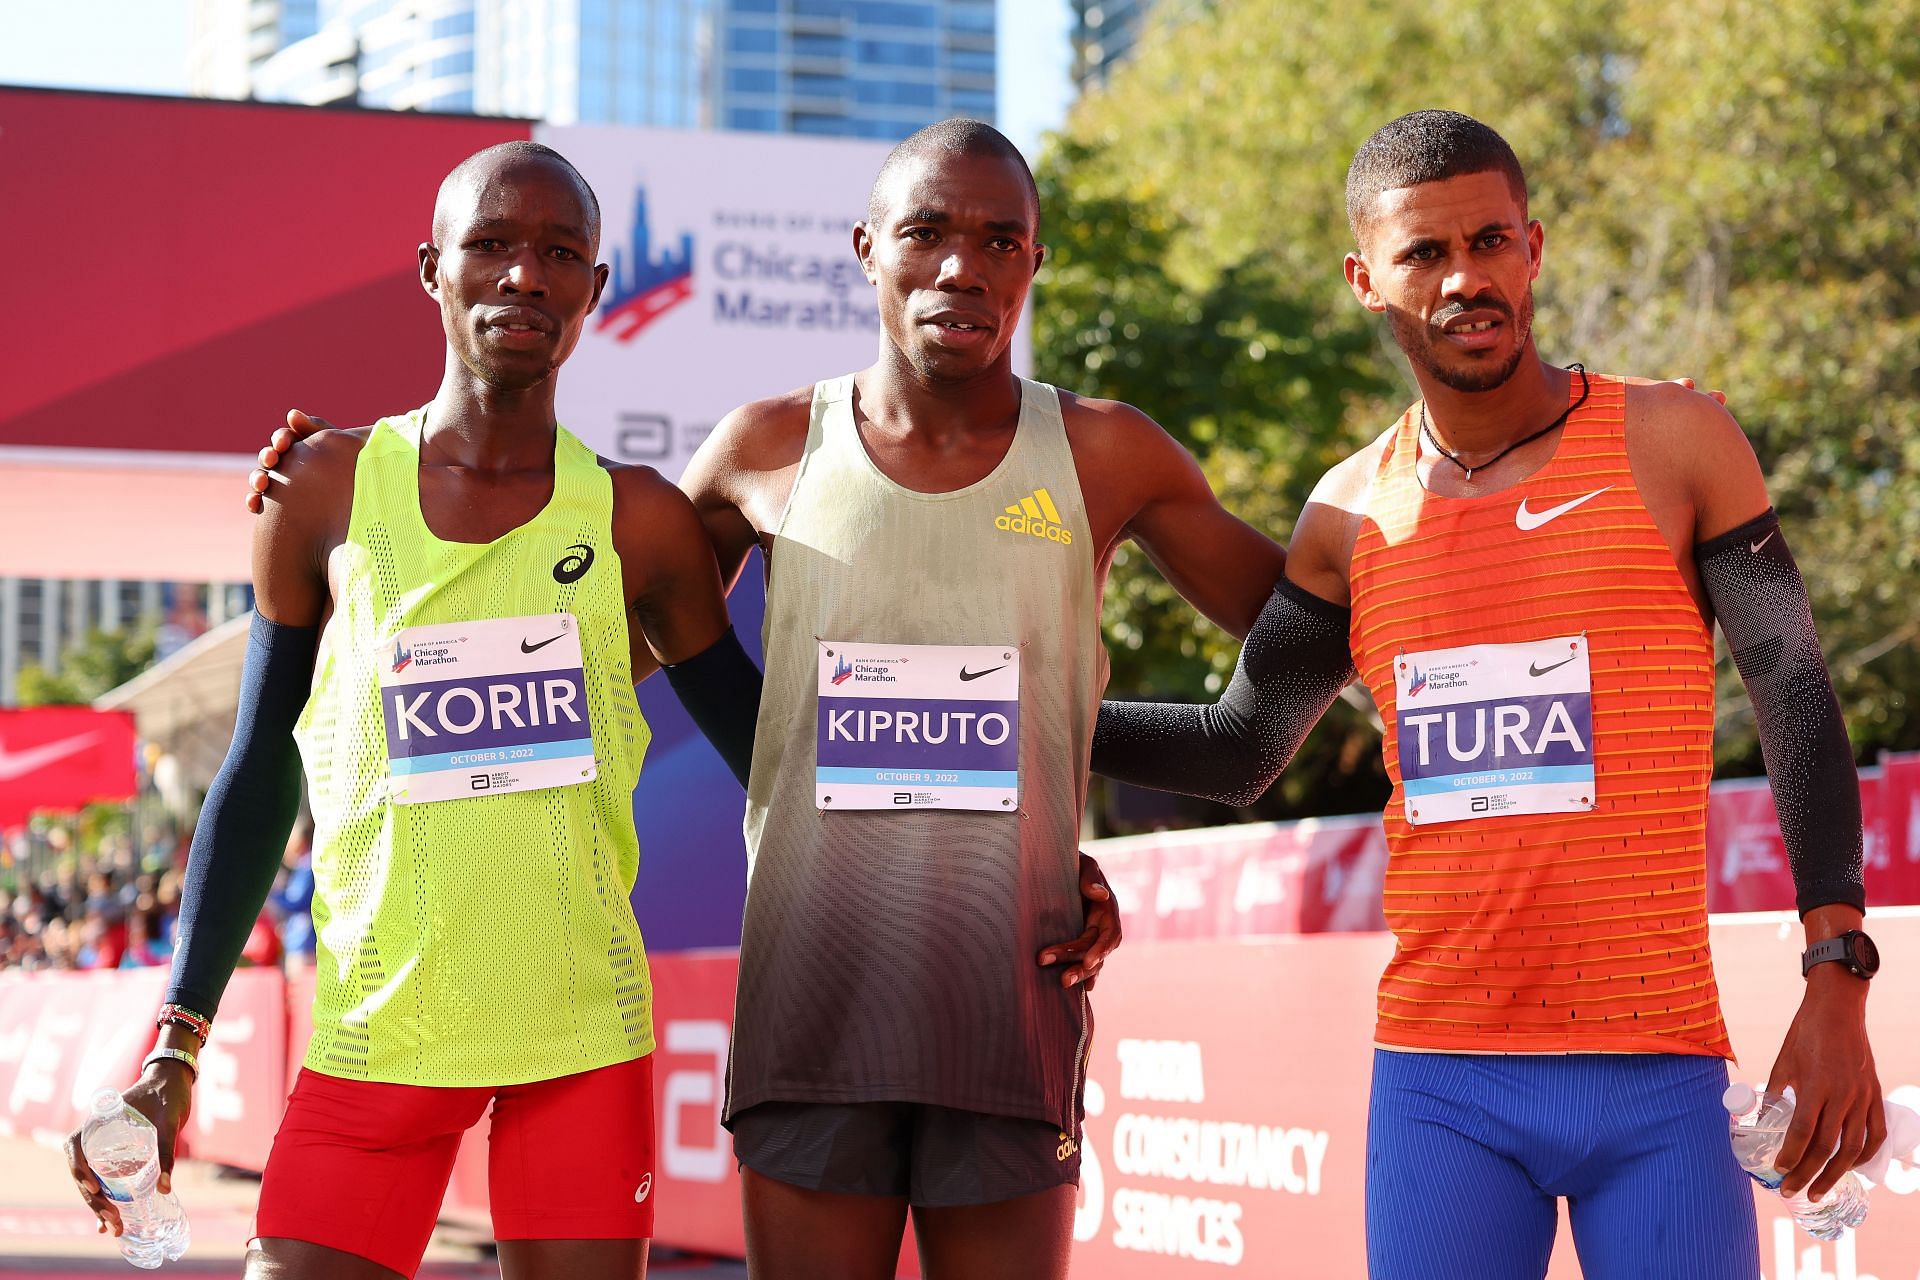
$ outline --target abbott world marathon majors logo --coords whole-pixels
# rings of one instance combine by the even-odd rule
[[[1120,1112],[1111,1125],[1110,1150],[1101,1150],[1089,1133],[1082,1139],[1081,1193],[1073,1227],[1076,1240],[1090,1242],[1109,1229],[1109,1243],[1123,1250],[1235,1267],[1245,1259],[1250,1215],[1255,1222],[1266,1212],[1260,1200],[1273,1196],[1319,1196],[1331,1136],[1324,1130],[1205,1118],[1177,1111],[1207,1103],[1206,1076],[1202,1045],[1192,1041],[1123,1039],[1118,1042]],[[1104,1116],[1110,1104],[1100,1082],[1087,1080],[1084,1111],[1090,1119]],[[1193,1190],[1169,1191],[1139,1183],[1186,1184]]]

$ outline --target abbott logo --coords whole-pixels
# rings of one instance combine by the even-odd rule
[[[667,1074],[662,1093],[663,1122],[660,1161],[662,1172],[669,1177],[709,1183],[723,1182],[730,1164],[728,1143],[722,1128],[719,1099],[728,1057],[729,1028],[720,1020],[690,1020],[666,1022],[661,1043],[668,1054],[705,1058],[709,1064],[674,1070]],[[698,1108],[698,1116],[689,1123],[688,1108]]]

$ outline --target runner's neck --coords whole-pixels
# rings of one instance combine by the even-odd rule
[[[1566,408],[1573,377],[1568,371],[1542,363],[1530,342],[1526,354],[1512,376],[1499,386],[1484,392],[1464,392],[1448,387],[1420,369],[1415,370],[1425,401],[1427,426],[1435,439],[1450,453],[1457,454],[1469,465],[1481,464],[1514,442],[1544,427]]]
[[[556,419],[554,403],[557,378],[551,375],[529,388],[499,388],[478,377],[449,350],[449,365],[440,387],[426,412],[421,441],[422,461],[429,464],[500,474],[552,470]]]
[[[858,420],[863,420],[891,440],[910,439],[942,449],[977,437],[1002,433],[1017,423],[1022,406],[1022,392],[1009,355],[1004,355],[980,374],[964,381],[927,380],[896,352],[855,376],[855,403]]]

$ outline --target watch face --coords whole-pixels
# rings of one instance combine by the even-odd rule
[[[1877,947],[1865,933],[1855,931],[1849,937],[1851,956],[1855,967],[1864,974],[1870,976],[1876,972],[1880,966],[1880,958]]]

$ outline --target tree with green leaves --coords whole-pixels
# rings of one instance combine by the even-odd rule
[[[1626,0],[1591,7],[1527,0],[1492,9],[1458,0],[1358,0],[1333,16],[1311,0],[1224,0],[1208,6],[1169,6],[1107,88],[1085,97],[1043,158],[1039,175],[1052,257],[1036,289],[1036,369],[1049,381],[1139,404],[1196,452],[1229,506],[1282,541],[1318,474],[1388,424],[1416,393],[1383,327],[1353,302],[1339,270],[1350,241],[1342,197],[1351,152],[1381,123],[1415,108],[1452,106],[1499,128],[1527,165],[1533,213],[1548,229],[1535,328],[1545,357],[1605,371],[1692,377],[1723,390],[1753,440],[1807,575],[1844,710],[1860,753],[1920,746],[1920,605],[1911,591],[1920,539],[1920,196],[1910,142],[1920,135],[1920,0]],[[1188,611],[1137,552],[1116,558],[1106,620],[1116,694],[1201,699],[1221,688],[1238,646]],[[1264,816],[1363,809],[1385,794],[1368,716],[1339,706],[1258,812]],[[1759,768],[1751,718],[1727,663],[1719,755],[1730,772]]]

